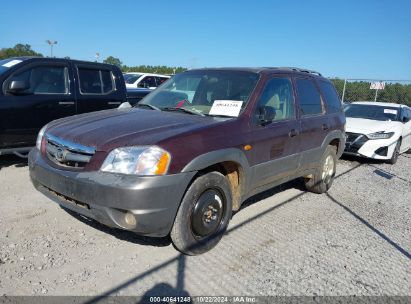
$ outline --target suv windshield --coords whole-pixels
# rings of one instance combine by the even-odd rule
[[[124,74],[123,77],[125,81],[125,83],[130,84],[132,84],[139,79],[142,75],[143,74]]]
[[[24,60],[16,59],[3,59],[5,60],[0,60],[0,75],[7,71],[9,68],[23,61]]]
[[[394,107],[388,107],[381,105],[368,105],[352,104],[348,104],[344,106],[344,110],[346,117],[368,119],[382,121],[399,121],[399,109]]]
[[[148,104],[157,107],[157,108],[167,110],[171,108],[183,109],[205,115],[209,115],[215,101],[223,102],[234,102],[241,105],[243,110],[259,78],[259,74],[250,72],[240,71],[198,70],[199,71],[186,72],[176,75],[156,90],[143,99],[141,104]],[[216,116],[225,116],[221,115],[216,114]]]

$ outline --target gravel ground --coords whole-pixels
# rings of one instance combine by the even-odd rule
[[[338,165],[338,176],[328,194],[320,195],[303,192],[300,182],[291,182],[254,197],[233,217],[227,233],[219,245],[209,253],[195,257],[181,256],[173,247],[168,238],[158,239],[139,237],[128,232],[110,229],[67,212],[36,191],[30,183],[26,163],[14,157],[0,157],[0,295],[168,295],[310,295],[411,295],[411,155],[405,154],[400,157],[397,164],[392,166],[376,162],[364,162],[357,159],[342,159]]]

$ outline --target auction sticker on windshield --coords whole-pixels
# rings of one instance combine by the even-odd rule
[[[234,117],[238,117],[238,116],[240,112],[243,101],[233,100],[215,100],[213,104],[209,113],[209,115],[221,115]]]
[[[384,109],[384,113],[387,114],[392,114],[396,115],[397,114],[397,110],[391,109]]]
[[[12,60],[8,62],[7,63],[2,65],[3,66],[8,68],[13,66],[23,61],[20,60]]]

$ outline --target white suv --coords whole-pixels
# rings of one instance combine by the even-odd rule
[[[152,74],[135,72],[132,72],[128,73],[124,73],[123,76],[126,84],[126,88],[143,88],[154,89],[170,78],[170,76],[157,74]]]
[[[345,104],[344,109],[346,117],[346,145],[344,153],[348,154],[352,154],[364,157],[385,160],[389,163],[394,164],[400,154],[411,149],[411,108],[405,105],[392,103],[370,102],[354,102],[349,104]]]

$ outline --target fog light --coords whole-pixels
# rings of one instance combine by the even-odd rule
[[[135,216],[131,212],[127,212],[125,215],[125,221],[127,225],[135,227],[137,223]]]
[[[382,147],[376,150],[375,153],[376,154],[382,156],[387,156],[388,154],[388,147],[384,146],[386,147]]]

